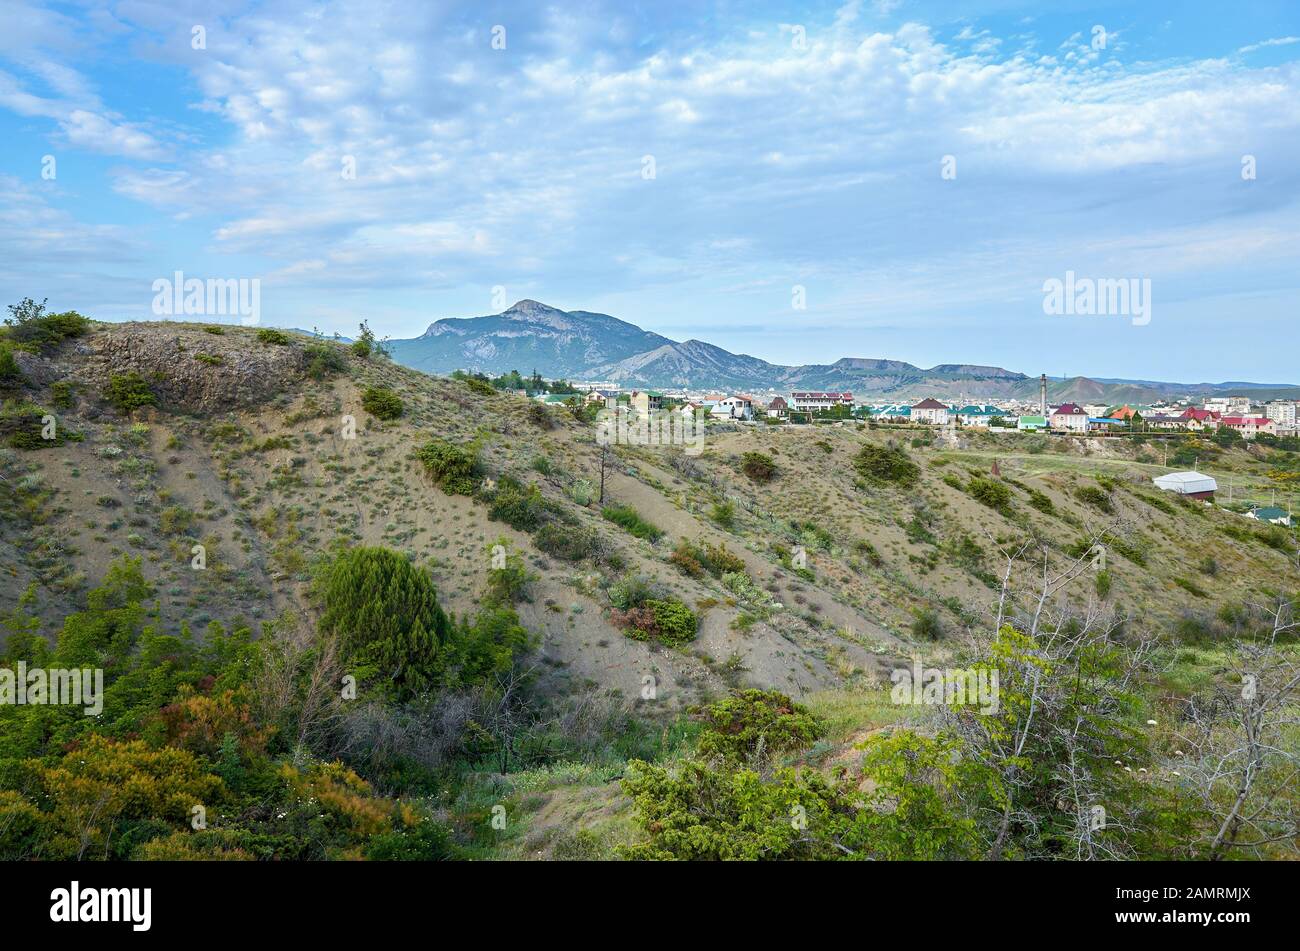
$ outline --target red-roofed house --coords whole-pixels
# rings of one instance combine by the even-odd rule
[[[1259,433],[1275,434],[1276,426],[1274,421],[1265,417],[1241,416],[1223,416],[1220,421],[1220,425],[1230,428],[1238,432],[1245,439],[1253,439]]]
[[[1181,417],[1186,420],[1187,428],[1192,431],[1198,431],[1217,428],[1221,419],[1221,414],[1213,410],[1193,408],[1187,408]]]
[[[932,398],[928,398],[912,406],[910,415],[911,421],[936,425],[946,425],[948,421],[948,406]]]
[[[1051,429],[1076,432],[1088,432],[1088,413],[1075,403],[1065,403],[1060,406],[1051,414],[1049,424]]]

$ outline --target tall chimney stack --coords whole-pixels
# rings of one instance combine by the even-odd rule
[[[1045,373],[1040,375],[1040,415],[1046,417],[1047,413],[1047,379]]]

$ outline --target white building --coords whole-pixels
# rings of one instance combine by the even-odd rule
[[[793,408],[797,411],[808,411],[827,410],[842,405],[853,407],[853,394],[849,392],[834,392],[804,391],[802,392],[793,392],[791,396]]]
[[[711,413],[716,416],[726,416],[733,419],[751,420],[754,416],[753,399],[745,395],[728,395],[712,408]]]
[[[1217,483],[1213,478],[1194,471],[1181,471],[1154,478],[1153,483],[1160,489],[1195,498],[1210,498],[1217,490]]]
[[[1297,421],[1297,405],[1294,401],[1277,400],[1269,402],[1265,405],[1265,416],[1276,424],[1278,428],[1295,428]]]
[[[1222,415],[1244,415],[1250,412],[1251,403],[1249,397],[1234,396],[1230,397],[1216,397],[1206,400],[1205,409],[1217,411]]]
[[[947,425],[949,412],[946,405],[932,398],[928,398],[911,407],[910,417],[913,422],[935,425]]]

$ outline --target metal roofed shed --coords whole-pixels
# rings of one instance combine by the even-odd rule
[[[1213,478],[1194,471],[1183,471],[1169,474],[1152,479],[1155,486],[1163,490],[1174,492],[1188,497],[1202,499],[1211,498],[1217,489],[1217,483]]]

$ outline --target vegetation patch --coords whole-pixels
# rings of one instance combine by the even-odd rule
[[[770,456],[754,450],[743,454],[741,458],[741,471],[753,481],[761,483],[769,482],[777,475],[777,467],[775,462]]]
[[[289,334],[278,329],[272,328],[261,328],[256,333],[256,339],[261,343],[269,345],[286,346],[291,343],[291,338]]]
[[[5,339],[21,348],[40,353],[52,351],[66,340],[83,336],[90,330],[91,320],[73,311],[61,313],[46,313],[45,300],[38,304],[32,298],[26,298],[18,304],[7,306],[11,316],[5,319]]]
[[[441,438],[433,438],[416,452],[416,456],[436,484],[449,494],[474,495],[481,478],[477,449],[473,447],[461,447]]]
[[[390,421],[401,417],[404,412],[404,404],[400,396],[390,389],[382,387],[369,387],[362,393],[362,407],[373,416],[381,420]]]
[[[826,726],[809,709],[776,690],[747,689],[704,708],[699,715],[705,726],[697,747],[701,756],[745,763],[761,763],[773,757],[808,747],[826,734]]]
[[[901,447],[868,443],[861,448],[854,458],[853,463],[857,471],[869,482],[880,485],[894,485],[904,488],[913,487],[919,480],[920,468]]]
[[[489,519],[503,522],[520,531],[533,532],[540,528],[554,513],[553,507],[544,497],[536,484],[524,485],[513,477],[503,476],[489,496]]]
[[[120,412],[127,413],[145,405],[157,405],[157,397],[148,380],[135,371],[120,374],[111,374],[104,395],[106,400]]]
[[[609,505],[602,508],[602,517],[618,525],[636,537],[644,539],[653,543],[663,536],[663,531],[643,519],[634,507],[627,505]]]

